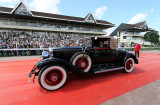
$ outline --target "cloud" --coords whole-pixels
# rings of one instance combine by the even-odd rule
[[[141,13],[137,14],[133,17],[131,19],[128,23],[131,24],[133,24],[145,19],[148,15],[144,13]]]
[[[160,25],[160,22],[157,22],[156,25]]]
[[[160,35],[160,29],[157,29],[157,30],[159,33]]]
[[[0,3],[18,3],[20,1],[18,0],[0,0]]]
[[[102,18],[103,14],[104,16],[104,11],[105,13],[108,9],[107,10],[107,6],[102,6],[98,8],[95,10],[95,16],[99,18],[99,19]]]
[[[108,36],[113,32],[114,28],[110,28],[103,31],[107,32],[107,36]]]
[[[150,12],[153,13],[154,11],[154,9],[151,9]]]
[[[56,14],[60,12],[58,9],[57,5],[60,3],[60,0],[33,0],[29,5],[31,9],[32,9],[36,11],[45,12],[52,13]]]
[[[16,6],[14,5],[9,5],[6,7],[13,8]]]

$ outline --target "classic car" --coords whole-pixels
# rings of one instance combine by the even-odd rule
[[[50,55],[44,57],[44,59],[37,62],[31,71],[28,75],[30,82],[34,82],[35,76],[38,76],[38,80],[39,84],[43,89],[48,90],[55,90],[60,88],[65,84],[68,77],[70,73],[80,75],[90,75],[100,73],[102,73],[115,70],[121,70],[126,73],[131,73],[134,67],[134,64],[138,64],[138,60],[135,56],[135,55],[131,53],[124,50],[118,49],[116,49],[116,39],[113,38],[108,36],[93,36],[95,37],[86,38],[82,38],[78,40],[75,44],[77,46],[71,47],[65,47],[53,48]]]

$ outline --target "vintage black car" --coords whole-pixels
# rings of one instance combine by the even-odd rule
[[[116,39],[113,38],[108,36],[95,36],[97,37],[83,38],[78,40],[75,44],[78,47],[65,47],[53,48],[52,54],[49,55],[44,57],[44,59],[37,62],[31,71],[28,76],[30,81],[34,82],[35,75],[36,76],[38,76],[38,81],[40,86],[45,89],[48,90],[55,90],[60,88],[65,84],[67,79],[68,73],[71,73],[81,75],[86,75],[93,74],[102,73],[115,70],[121,70],[124,72],[128,73],[132,71],[134,67],[134,64],[138,64],[138,60],[135,56],[135,55],[126,51],[118,49],[116,49]],[[33,77],[31,76],[34,75]]]

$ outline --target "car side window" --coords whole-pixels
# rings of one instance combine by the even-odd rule
[[[109,47],[109,40],[105,40],[107,41],[104,41],[104,47],[110,48]]]
[[[101,38],[98,39],[94,40],[93,45],[94,48],[98,47],[102,48],[102,47],[106,48],[110,48],[109,44],[111,43],[109,43],[110,39],[104,38],[103,39]]]

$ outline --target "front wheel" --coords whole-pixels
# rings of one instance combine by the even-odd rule
[[[134,62],[133,58],[129,58],[125,61],[124,70],[122,70],[126,73],[128,73],[132,72],[132,71],[134,67]]]
[[[40,72],[39,76],[38,77],[38,81],[40,85],[43,89],[51,91],[54,90],[61,88],[65,83],[67,79],[67,74],[66,70],[63,66],[59,65],[56,65],[52,66],[47,66],[43,68]]]

